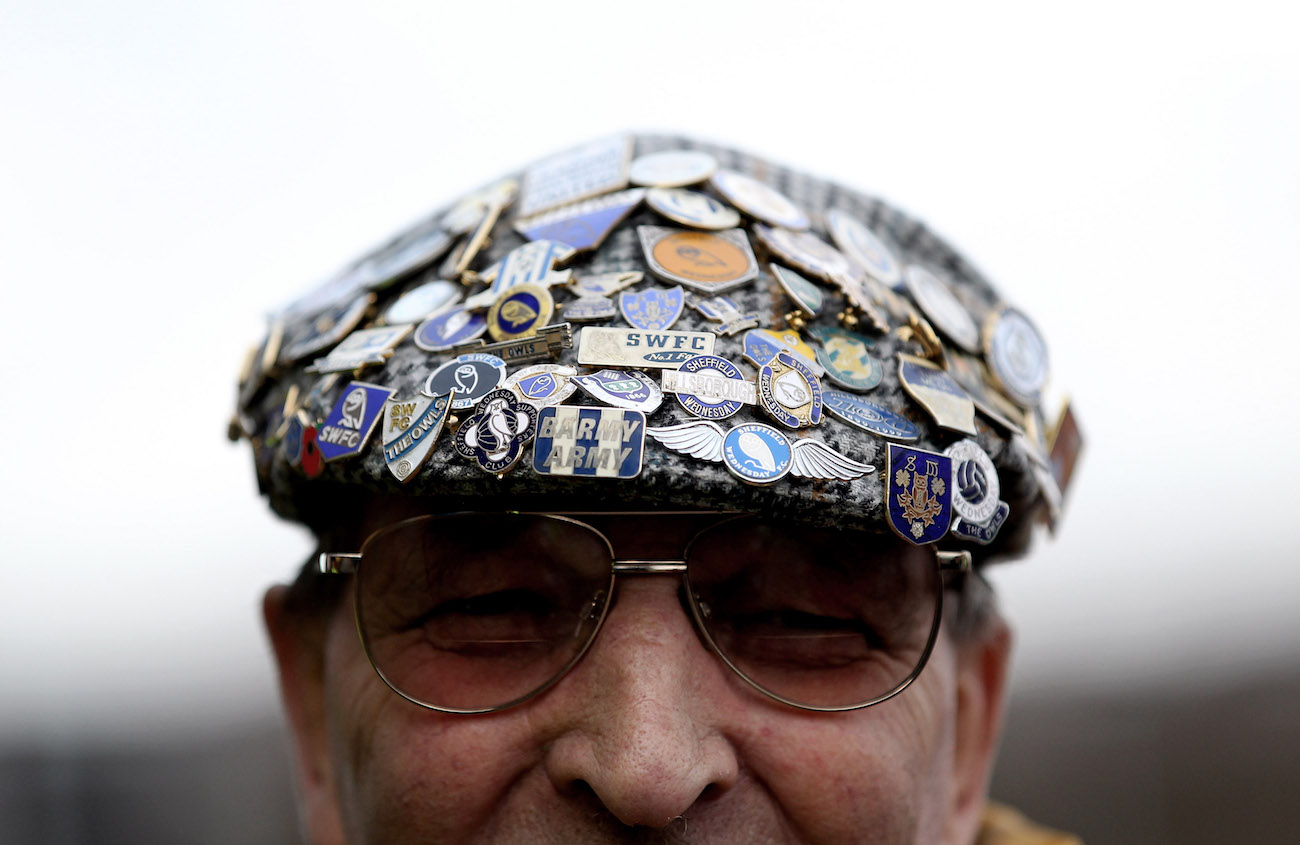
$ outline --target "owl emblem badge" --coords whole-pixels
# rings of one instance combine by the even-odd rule
[[[524,445],[534,437],[537,428],[538,410],[534,405],[519,398],[510,388],[498,388],[485,395],[471,416],[458,429],[455,439],[455,448],[462,456],[475,460],[484,471],[500,476],[512,469],[522,456]]]
[[[947,533],[952,520],[952,458],[944,454],[906,447],[891,443],[888,447],[889,471],[887,478],[887,509],[891,528],[905,540],[916,545],[922,545],[939,540]]]

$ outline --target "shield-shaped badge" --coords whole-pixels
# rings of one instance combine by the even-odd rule
[[[639,291],[625,291],[620,294],[619,306],[625,320],[634,327],[647,331],[660,331],[670,328],[682,313],[685,301],[682,288],[677,286],[670,289],[650,288]]]
[[[944,454],[906,447],[891,443],[888,446],[889,472],[887,479],[887,509],[891,528],[903,539],[916,545],[922,545],[940,540],[947,533],[952,520],[952,459]]]
[[[379,419],[386,400],[394,393],[393,389],[361,382],[351,382],[317,431],[316,444],[325,462],[353,456],[360,453]]]
[[[454,395],[454,390],[448,394],[436,397],[418,396],[412,399],[399,401],[390,398],[384,403],[383,449],[386,465],[398,480],[405,483],[411,480],[428,458],[447,418]]]

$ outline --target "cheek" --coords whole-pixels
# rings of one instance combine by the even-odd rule
[[[350,842],[402,841],[416,832],[425,841],[461,841],[490,824],[492,813],[540,754],[519,719],[510,715],[463,718],[436,713],[407,702],[387,687],[370,666],[350,624],[332,632],[327,654],[326,685],[330,749],[336,793]]]
[[[786,712],[743,735],[741,749],[753,778],[767,791],[794,830],[807,842],[846,842],[931,843],[939,841],[951,787],[955,690],[950,656],[938,648],[921,677],[898,697],[864,710],[840,714],[807,714]]]

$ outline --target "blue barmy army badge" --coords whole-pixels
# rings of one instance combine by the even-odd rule
[[[383,452],[386,465],[398,480],[405,483],[413,479],[430,455],[447,418],[455,391],[446,395],[434,397],[418,396],[409,400],[396,400],[390,397],[384,404]]]
[[[570,406],[554,406],[541,409],[533,455],[533,468],[540,475],[605,478],[633,478],[641,472],[644,451],[645,415],[639,411],[625,409]]]
[[[316,438],[316,444],[325,462],[357,455],[362,450],[381,415],[386,401],[394,393],[393,389],[361,382],[351,382],[319,428]]]
[[[619,297],[619,308],[625,320],[634,328],[654,332],[666,330],[672,326],[681,315],[685,303],[683,290],[679,285],[669,289],[653,287],[636,291],[623,291]]]
[[[523,454],[524,445],[535,436],[539,410],[530,403],[521,399],[511,389],[499,388],[485,395],[472,414],[457,431],[454,443],[456,451],[465,457],[475,460],[484,471],[501,475],[513,468]]]
[[[888,446],[888,463],[886,503],[890,527],[903,539],[917,546],[939,541],[948,531],[952,518],[952,459],[944,454],[906,447],[891,443]]]

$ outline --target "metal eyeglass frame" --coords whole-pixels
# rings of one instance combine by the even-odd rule
[[[392,682],[376,663],[362,625],[359,591],[354,592],[354,621],[365,653],[373,669],[389,688],[403,698],[421,707],[443,713],[466,715],[494,713],[519,705],[540,695],[563,679],[582,659],[596,640],[614,603],[618,576],[676,575],[680,580],[696,632],[711,651],[743,681],[767,698],[798,709],[817,712],[842,712],[866,708],[894,697],[911,685],[926,666],[941,629],[944,591],[942,584],[936,590],[934,615],[925,647],[912,671],[891,690],[867,701],[848,705],[820,706],[798,702],[767,689],[748,675],[716,644],[705,622],[700,601],[691,587],[688,577],[688,563],[691,549],[700,536],[726,523],[756,516],[743,512],[676,511],[628,512],[590,511],[559,514],[546,512],[508,511],[510,515],[541,517],[576,525],[599,537],[609,552],[611,566],[610,579],[599,617],[586,640],[570,660],[549,680],[540,686],[503,704],[479,708],[455,708],[432,704],[409,695]],[[680,559],[618,559],[611,541],[601,530],[577,517],[704,516],[712,515],[723,517],[699,528],[687,542]],[[420,515],[389,524],[371,533],[362,544],[362,551],[349,553],[320,552],[318,562],[319,572],[324,575],[356,575],[366,547],[376,536],[412,523],[480,513],[463,512]],[[969,573],[973,565],[970,551],[942,551],[935,547],[936,564],[941,581],[944,575]]]

